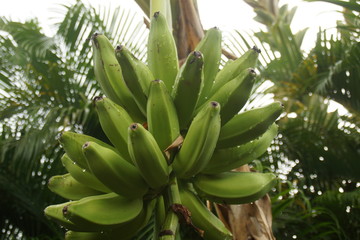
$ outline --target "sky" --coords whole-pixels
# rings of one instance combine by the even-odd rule
[[[260,24],[253,20],[255,14],[250,6],[246,4],[243,0],[197,0],[199,9],[200,16],[204,29],[208,29],[215,26],[225,31],[230,31],[234,29],[247,32],[256,31],[260,28]],[[336,21],[341,20],[341,8],[332,4],[320,2],[311,3],[300,0],[280,0],[279,5],[287,4],[291,7],[297,7],[297,11],[294,18],[291,26],[294,33],[306,27],[309,27],[302,46],[303,51],[308,51],[314,46],[316,35],[320,27],[327,30],[330,33],[335,33]],[[50,36],[55,33],[55,29],[51,27],[52,23],[59,22],[63,15],[58,12],[60,4],[70,4],[76,2],[76,0],[8,0],[1,0],[0,16],[4,16],[15,21],[22,21],[36,17],[39,21],[45,33]],[[134,0],[83,0],[83,2],[96,6],[102,5],[106,6],[110,5],[116,7],[120,5],[126,9],[130,9],[138,13],[139,21],[143,15],[143,12],[137,5]],[[332,103],[329,110],[332,111],[338,109],[341,115],[347,113],[339,104]]]
[[[206,29],[216,26],[223,30],[230,30],[234,29],[246,31],[257,30],[261,26],[252,19],[255,15],[251,7],[246,4],[241,0],[198,0],[200,16],[204,27]],[[293,21],[292,28],[295,32],[306,27],[310,27],[304,41],[303,49],[307,50],[312,47],[319,27],[327,29],[330,31],[335,32],[334,28],[337,20],[341,19],[341,14],[337,12],[340,8],[331,4],[318,2],[314,3],[310,3],[299,0],[280,0],[280,5],[287,4],[292,7],[296,5],[298,9]],[[49,35],[55,32],[51,27],[51,23],[56,22],[56,17],[62,16],[56,10],[59,4],[74,3],[76,0],[34,0],[30,1],[26,0],[12,0],[8,1],[2,0],[0,11],[0,16],[4,16],[16,20],[24,21],[24,20],[36,17],[38,18],[45,32]],[[136,4],[134,0],[84,0],[94,6],[110,4],[115,7],[120,5],[128,9],[132,9],[141,16],[142,12]]]

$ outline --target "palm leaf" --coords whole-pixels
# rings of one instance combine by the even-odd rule
[[[50,193],[46,186],[47,180],[54,175],[61,174],[64,170],[59,160],[62,152],[56,139],[61,131],[68,130],[87,133],[100,139],[107,140],[100,128],[97,117],[91,105],[91,99],[95,96],[101,94],[100,89],[94,78],[92,67],[91,47],[88,39],[96,31],[102,32],[132,49],[138,57],[143,58],[142,49],[147,37],[147,32],[143,23],[133,24],[137,21],[133,13],[117,8],[110,15],[104,8],[96,9],[78,2],[73,5],[63,5],[64,19],[56,25],[58,31],[54,37],[45,36],[35,19],[24,23],[13,22],[0,17],[0,52],[2,57],[0,61],[0,130],[1,134],[0,145],[0,194],[7,197],[2,198],[1,203],[8,208],[1,208],[0,227],[8,239],[18,235],[25,239],[32,236],[43,236],[42,240],[51,237],[55,239],[61,238],[63,230],[45,218],[43,211],[44,207],[63,200]],[[117,32],[117,36],[108,34],[111,30]],[[109,18],[104,19],[104,10]]]
[[[304,0],[310,2],[320,1],[334,4],[348,9],[352,11],[360,12],[360,5],[354,1],[350,1],[332,0]]]

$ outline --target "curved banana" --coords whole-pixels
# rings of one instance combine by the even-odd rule
[[[217,145],[217,148],[223,148],[234,147],[245,143],[257,138],[263,134],[274,122],[280,115],[283,110],[282,104],[278,102],[274,102],[263,107],[252,109],[239,114],[234,117],[229,121],[221,128],[219,137]]]
[[[210,102],[204,106],[204,107],[196,116],[192,122],[186,135],[180,151],[176,155],[172,166],[178,178],[189,178],[201,171],[206,166],[212,155],[216,145],[220,130],[220,105],[216,102]]]
[[[209,174],[214,174],[229,171],[236,168],[248,163],[261,156],[266,151],[277,134],[278,128],[274,122],[270,127],[261,137],[245,144],[233,148],[215,149],[214,153],[206,167],[202,171],[202,173]]]
[[[77,181],[68,173],[67,174],[61,175],[57,175],[50,178],[48,183],[48,187],[51,191],[64,198],[71,200],[78,200],[84,197],[95,195],[103,194],[104,193],[98,191],[83,184]]]
[[[148,47],[147,51],[148,63],[149,68],[152,72],[155,79],[160,79],[164,82],[169,92],[171,92],[179,67],[178,60],[177,51],[174,39],[171,32],[167,26],[167,22],[163,13],[155,12],[152,18],[151,17],[150,30],[148,40]]]
[[[199,51],[203,54],[204,60],[204,85],[202,89],[198,104],[200,105],[204,103],[209,95],[210,92],[213,85],[214,80],[219,70],[219,66],[221,58],[222,50],[221,46],[222,34],[220,30],[216,27],[206,30],[206,33],[202,40],[198,44],[195,49],[195,51]]]
[[[114,151],[108,148],[102,146],[94,142],[88,142],[84,144],[83,149],[84,154],[87,160],[87,162],[92,172],[103,184],[116,193],[125,197],[130,198],[138,198],[144,196],[148,189],[149,188],[140,174],[136,167],[125,160],[118,154]]]
[[[180,135],[178,118],[174,104],[171,97],[168,92],[164,83],[160,80],[155,80],[151,82],[148,101],[147,106],[147,116],[148,130],[153,136],[161,150],[165,150],[168,146],[172,144],[175,139]]]
[[[131,239],[139,230],[147,224],[149,220],[152,215],[152,212],[154,208],[155,201],[153,200],[147,203],[144,203],[144,207],[143,210],[137,217],[130,221],[110,229],[105,230],[100,232],[70,231],[66,232],[65,236],[65,240],[89,240],[93,239],[100,240],[119,240],[117,239],[126,240]]]
[[[120,106],[112,101],[108,98],[96,97],[94,100],[100,123],[101,126],[106,135],[122,157],[129,162],[132,163],[128,150],[127,144],[128,140],[128,127],[133,121],[127,112]]]
[[[202,54],[198,51],[193,51],[195,52],[190,53],[185,62],[182,66],[176,78],[172,94],[176,108],[178,117],[179,119],[180,129],[184,129],[187,128],[191,120],[192,115],[194,111],[199,98],[200,93],[203,88],[203,84],[204,74],[203,69],[204,63]]]
[[[123,46],[116,46],[115,53],[116,57],[121,67],[124,80],[127,86],[131,92],[137,105],[144,115],[146,115],[146,110],[147,98],[150,81],[154,80],[151,72],[148,68],[147,74],[141,74],[142,70],[147,68],[147,66],[140,67],[143,63],[134,57],[130,51]]]
[[[71,132],[63,132],[60,137],[59,140],[66,153],[70,158],[72,160],[81,167],[81,168],[87,170],[85,171],[90,171],[90,170],[87,164],[86,159],[82,151],[82,147],[86,142],[91,141],[95,142],[105,147],[114,149],[113,147],[93,137],[87,135]]]
[[[104,232],[89,232],[71,231],[67,231],[65,234],[65,240],[112,240],[108,238]]]
[[[132,117],[137,121],[144,121],[144,116],[138,107],[134,99],[123,78],[122,74],[122,70],[115,56],[114,48],[106,36],[99,34],[95,33],[91,39],[93,44],[94,60],[94,70],[96,79],[97,79],[106,95],[112,100],[119,105],[125,108]]]
[[[128,130],[129,134],[128,146],[130,155],[134,163],[149,186],[153,189],[157,190],[163,187],[168,183],[169,177],[169,168],[166,160],[162,152],[152,134],[146,130],[143,126],[137,123],[133,123],[135,124],[131,124]]]
[[[104,185],[91,173],[90,172],[83,169],[79,166],[66,155],[68,154],[64,154],[61,159],[63,165],[73,178],[79,182],[89,187],[104,193],[108,193],[112,191]]]
[[[76,224],[64,217],[63,212],[63,208],[67,206],[71,202],[67,202],[63,203],[54,205],[51,205],[45,208],[44,212],[46,216],[47,217],[65,228],[69,230],[81,232],[95,232],[104,230],[103,226],[99,225],[89,222],[84,222],[81,224]]]
[[[226,65],[223,69],[219,71],[215,78],[213,86],[211,90],[211,94],[210,95],[214,94],[217,90],[218,89],[229,81],[233,79],[243,71],[248,68],[254,68],[256,65],[260,51],[255,45],[254,47],[246,52],[240,57],[234,61],[227,64]]]
[[[248,100],[250,94],[253,86],[256,74],[253,69],[246,69],[233,79],[228,82],[214,93],[209,99],[205,104],[207,104],[212,101],[216,101],[220,103],[221,107],[221,113],[220,111],[221,119],[221,125],[223,125],[231,119],[235,115],[239,112]]]
[[[190,210],[192,223],[197,227],[204,231],[204,236],[202,237],[206,240],[229,240],[233,239],[230,231],[228,230],[220,219],[216,217],[194,193],[188,189],[180,188],[179,191],[181,199],[182,204]]]
[[[81,224],[91,223],[99,225],[102,225],[104,229],[110,229],[130,221],[138,216],[141,212],[143,208],[143,201],[141,198],[135,199],[126,198],[116,194],[117,193],[110,193],[106,194],[86,197],[76,201],[70,202],[63,209],[63,214],[65,218],[69,220],[75,224]]]
[[[270,191],[272,187],[276,184],[277,180],[276,176],[272,173],[243,172],[226,172],[222,173],[209,175],[197,175],[193,181],[193,185],[199,195],[211,201],[226,204],[240,204],[252,202],[260,198]]]

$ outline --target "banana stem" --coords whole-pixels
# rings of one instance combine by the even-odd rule
[[[181,202],[178,188],[177,179],[174,177],[171,182],[170,186],[168,187],[166,193],[164,194],[164,198],[166,209],[167,207],[167,212],[163,226],[159,234],[159,240],[175,240],[175,237],[178,230],[179,224],[179,219],[177,213],[175,212],[176,208],[176,207],[181,206]]]

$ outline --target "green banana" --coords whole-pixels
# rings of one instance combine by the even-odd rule
[[[180,129],[184,129],[188,127],[197,102],[203,85],[204,74],[203,69],[204,63],[202,54],[198,51],[193,51],[195,52],[190,53],[185,62],[182,66],[176,78],[172,94],[176,108],[178,117],[179,119]]]
[[[195,49],[195,51],[199,51],[203,54],[204,58],[204,83],[199,100],[199,105],[205,102],[210,92],[216,75],[218,71],[221,58],[222,50],[221,46],[222,34],[218,28],[215,27],[208,30],[207,31],[204,37],[198,44]]]
[[[91,39],[93,44],[94,60],[94,70],[96,79],[97,79],[106,95],[112,100],[119,105],[125,108],[132,117],[137,121],[144,121],[144,116],[138,107],[134,99],[123,78],[122,74],[122,70],[116,58],[113,46],[108,39],[103,35],[95,33]]]
[[[65,236],[65,240],[89,240],[93,239],[100,240],[116,240],[120,239],[125,240],[131,239],[140,229],[146,225],[152,215],[152,212],[154,208],[155,203],[154,199],[148,203],[144,203],[144,207],[141,213],[135,218],[130,221],[110,229],[106,229],[100,232],[92,232],[70,231],[66,232]]]
[[[207,103],[196,116],[190,126],[181,148],[177,155],[175,157],[173,164],[173,168],[178,178],[189,178],[201,171],[206,166],[212,155],[216,145],[220,130],[220,105],[216,102]]]
[[[221,105],[221,113],[220,111],[221,119],[221,124],[223,125],[231,119],[235,115],[240,111],[247,101],[251,92],[254,82],[256,74],[253,69],[246,69],[237,76],[232,80],[228,82],[212,95],[205,103],[206,104],[212,101],[218,101]]]
[[[63,214],[65,218],[76,224],[81,224],[91,223],[99,225],[102,225],[104,229],[109,229],[120,225],[130,221],[138,216],[141,212],[143,208],[143,201],[141,198],[135,199],[126,198],[116,194],[117,193],[110,193],[106,194],[86,197],[76,201],[71,202],[63,208]]]
[[[269,128],[261,137],[245,144],[233,148],[217,149],[215,150],[213,155],[209,162],[202,172],[206,174],[214,174],[229,171],[236,168],[248,163],[257,158],[261,156],[266,151],[277,134],[278,128],[274,122]]]
[[[64,217],[63,212],[63,208],[67,206],[67,205],[72,202],[67,202],[63,203],[54,205],[51,205],[45,208],[44,212],[46,216],[47,217],[52,220],[69,230],[83,232],[94,232],[101,231],[105,228],[104,227],[90,222],[84,222],[81,224],[76,224]]]
[[[81,167],[81,168],[87,170],[85,171],[90,171],[90,170],[87,164],[86,159],[82,151],[82,147],[85,142],[92,141],[97,143],[105,147],[114,149],[113,148],[113,147],[93,137],[86,135],[77,133],[69,132],[63,132],[60,137],[59,140],[66,153],[70,158],[72,160]]]
[[[215,78],[213,86],[211,90],[211,94],[210,95],[214,94],[217,90],[229,81],[233,79],[237,76],[243,71],[248,68],[254,68],[256,65],[260,51],[255,45],[253,48],[244,53],[241,57],[230,63],[226,65],[223,69],[219,71]]]
[[[49,180],[48,184],[48,188],[53,192],[62,197],[71,200],[76,200],[89,196],[102,194],[102,192],[100,192],[81,183],[77,181],[68,173],[67,174],[61,175],[52,176]]]
[[[207,175],[197,175],[193,181],[193,185],[198,195],[214,202],[226,204],[240,204],[252,202],[260,198],[270,191],[272,187],[276,184],[277,180],[276,176],[272,173],[243,172],[224,172],[219,174]]]
[[[104,193],[108,193],[112,191],[111,190],[101,183],[93,174],[88,171],[85,170],[80,167],[65,154],[64,154],[61,159],[63,165],[73,178],[77,181],[89,187]]]
[[[282,104],[278,102],[274,102],[263,107],[252,109],[239,114],[234,117],[221,128],[219,137],[217,145],[217,148],[223,148],[234,147],[245,143],[257,138],[263,134],[275,120],[279,117],[283,110]]]
[[[228,230],[220,219],[216,217],[194,193],[188,189],[180,188],[180,195],[182,204],[190,210],[192,223],[197,227],[204,231],[204,236],[202,237],[206,240],[229,240],[233,239],[230,231]]]
[[[131,92],[137,105],[144,115],[146,115],[146,108],[148,91],[150,83],[154,79],[150,70],[147,66],[138,66],[140,65],[145,65],[140,61],[127,49],[123,46],[117,46],[115,50],[116,57],[121,67],[124,80],[127,86]],[[146,74],[141,74],[143,69],[147,69]]]
[[[108,238],[104,232],[83,232],[71,231],[67,231],[65,234],[65,240],[106,240],[112,240]]]
[[[167,22],[163,13],[155,12],[151,19],[147,53],[148,59],[148,65],[153,74],[154,78],[163,80],[169,92],[171,92],[179,68],[176,45],[172,34],[167,26]]]
[[[162,152],[152,134],[146,130],[143,126],[137,123],[135,123],[130,125],[129,130],[129,135],[128,146],[130,155],[134,163],[138,168],[141,174],[149,186],[153,189],[157,190],[163,187],[168,183],[169,177],[169,168],[166,160]]]
[[[125,197],[130,198],[136,198],[144,196],[148,189],[147,185],[142,177],[136,167],[125,160],[118,154],[114,151],[108,148],[102,146],[94,142],[88,142],[84,144],[83,149],[84,154],[87,160],[87,162],[92,172],[103,184],[116,193]]]
[[[153,136],[161,150],[165,150],[168,146],[172,144],[175,139],[180,135],[178,119],[175,107],[171,97],[168,92],[164,83],[160,80],[153,80],[150,86],[149,97],[147,105],[147,116],[148,130]]]
[[[129,162],[132,163],[128,150],[127,144],[128,138],[128,127],[133,121],[127,112],[120,106],[112,101],[108,98],[96,97],[94,100],[98,115],[101,126],[106,135],[122,157]]]

